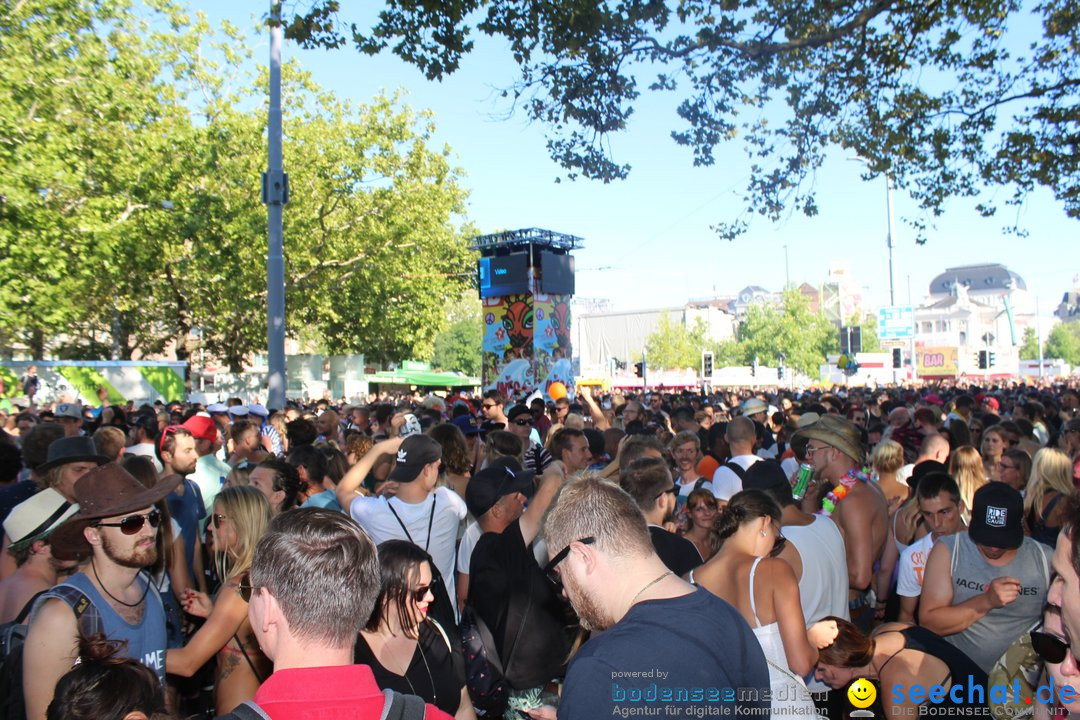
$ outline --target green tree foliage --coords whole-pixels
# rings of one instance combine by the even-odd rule
[[[978,196],[985,185],[1009,187],[1006,203],[1019,203],[1037,185],[1052,191],[1070,217],[1080,217],[1080,158],[1074,147],[1080,91],[1079,15],[1072,0],[1023,3],[1000,0],[959,0],[950,3],[872,0],[854,3],[747,0],[740,2],[627,0],[618,4],[564,0],[536,4],[515,0],[451,0],[438,4],[389,1],[370,31],[338,18],[339,0],[316,0],[286,22],[286,34],[306,46],[338,47],[351,41],[362,52],[375,53],[388,48],[435,80],[455,71],[477,32],[506,39],[521,75],[504,93],[510,102],[549,127],[549,154],[572,174],[608,181],[625,176],[631,168],[612,159],[610,136],[625,129],[643,90],[671,93],[678,99],[679,124],[671,135],[691,151],[695,165],[713,165],[716,147],[738,139],[753,163],[742,216],[718,227],[727,238],[741,231],[754,212],[775,219],[792,207],[812,216],[818,209],[812,180],[829,147],[841,146],[868,160],[870,176],[888,172],[931,216],[940,213],[948,198]],[[980,209],[992,215],[996,200],[991,187]]]
[[[672,319],[668,312],[661,314],[657,327],[646,339],[645,347],[649,367],[660,369],[700,369],[702,351],[711,349],[712,343],[709,339],[707,326],[701,318],[697,318],[692,328],[683,323]]]
[[[739,328],[737,339],[716,342],[709,338],[705,323],[699,318],[692,329],[675,321],[666,313],[662,315],[656,330],[645,339],[649,366],[664,369],[699,368],[701,350],[711,350],[714,354],[714,367],[750,365],[756,355],[761,365],[774,366],[780,365],[780,354],[785,355],[785,366],[814,377],[829,352],[836,352],[838,345],[838,331],[825,317],[812,311],[808,299],[792,287],[783,292],[780,304],[752,304]],[[876,322],[872,331],[876,340]]]
[[[1037,360],[1039,356],[1038,338],[1035,329],[1031,327],[1027,327],[1024,331],[1021,345],[1018,352],[1020,360]]]
[[[480,302],[473,291],[466,291],[457,302],[451,305],[447,315],[448,326],[435,337],[432,364],[435,368],[447,371],[460,371],[472,376],[479,376],[481,372],[481,347],[483,339],[483,322]]]
[[[1080,322],[1061,322],[1054,326],[1047,339],[1045,346],[1045,356],[1049,358],[1059,358],[1074,366],[1080,366]]]
[[[816,376],[820,365],[825,361],[827,353],[835,351],[838,346],[838,330],[824,316],[813,312],[810,307],[809,300],[794,288],[788,288],[783,293],[780,305],[758,304],[750,306],[739,333],[740,342],[747,357],[752,358],[756,356],[762,365],[775,366],[779,364],[779,354],[784,353],[786,366],[807,375]]]
[[[123,3],[98,3],[75,0],[28,0],[0,6],[0,144],[0,326],[11,341],[28,345],[36,356],[41,354],[46,338],[62,331],[78,336],[103,308],[90,291],[107,285],[124,260],[114,250],[131,216],[143,208],[136,189],[152,174],[158,126],[171,111],[168,87],[157,80],[160,60],[154,58],[166,43],[162,34],[153,32]],[[107,23],[108,33],[98,31]]]
[[[257,184],[265,163],[265,78],[252,71],[247,40],[228,24],[213,34],[204,16],[191,17],[162,1],[154,10],[106,0],[25,0],[0,7],[0,138],[0,283],[0,336],[28,345],[40,357],[47,339],[63,335],[65,354],[129,356],[157,352],[171,343],[182,360],[200,346],[235,370],[266,345],[266,215]],[[360,352],[375,362],[430,356],[435,335],[446,323],[445,306],[460,294],[472,263],[460,230],[451,219],[461,213],[465,195],[447,149],[431,147],[431,119],[402,105],[398,97],[379,97],[366,106],[349,105],[321,89],[293,64],[284,67],[284,164],[290,175],[291,200],[285,210],[287,330],[328,352]]]

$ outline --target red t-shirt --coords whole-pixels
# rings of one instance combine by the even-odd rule
[[[384,697],[369,667],[365,665],[286,669],[275,672],[264,682],[256,693],[255,702],[274,720],[379,720],[384,704]],[[453,720],[450,716],[428,703],[424,720]]]

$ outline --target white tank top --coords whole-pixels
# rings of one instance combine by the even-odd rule
[[[848,604],[848,575],[846,553],[843,537],[833,521],[825,516],[815,516],[814,522],[806,526],[784,526],[782,530],[784,537],[795,546],[801,557],[803,569],[799,585],[802,609],[807,626],[829,615],[850,619]]]

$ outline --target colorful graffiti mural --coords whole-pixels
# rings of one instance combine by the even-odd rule
[[[523,398],[541,387],[547,400],[546,389],[555,380],[564,383],[573,395],[572,349],[570,331],[571,315],[569,297],[538,294],[516,294],[483,300],[484,332],[482,353],[484,390],[497,389],[510,398]]]

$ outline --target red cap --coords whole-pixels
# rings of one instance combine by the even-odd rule
[[[216,441],[218,432],[216,424],[213,419],[206,415],[197,414],[193,416],[186,421],[181,426],[189,431],[195,438],[212,441]]]

